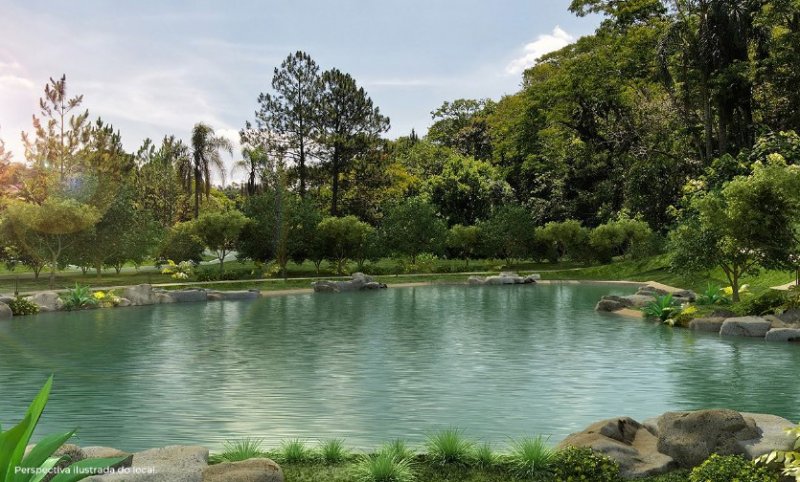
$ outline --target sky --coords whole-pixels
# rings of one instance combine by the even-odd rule
[[[31,114],[38,114],[38,100],[48,79],[66,74],[69,95],[84,94],[83,107],[121,131],[124,146],[133,152],[147,136],[157,141],[169,133],[187,140],[192,126],[202,120],[235,142],[246,120],[253,120],[259,92],[269,92],[273,70],[290,52],[306,50],[323,70],[335,67],[352,75],[391,121],[390,138],[406,135],[414,128],[422,135],[431,123],[430,112],[447,100],[459,98],[497,98],[518,91],[523,72],[543,54],[558,49],[595,30],[598,18],[577,18],[567,10],[570,0],[294,0],[290,1],[260,0],[198,1],[126,0],[16,1],[0,0],[0,136],[19,162],[24,159],[20,131],[31,131]]]

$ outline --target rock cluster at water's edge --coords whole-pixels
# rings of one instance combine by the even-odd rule
[[[657,297],[666,295],[671,293],[663,289],[651,285],[647,285],[638,289],[636,293],[632,295],[622,296],[610,295],[602,297],[595,309],[602,312],[613,312],[628,308],[638,309],[643,307],[656,300]],[[696,300],[696,295],[693,291],[687,290],[674,290],[672,293],[673,298],[677,303],[692,302]]]
[[[363,273],[353,273],[350,280],[340,281],[317,281],[310,283],[315,293],[333,293],[372,290],[383,289],[387,288],[387,285],[374,281],[373,278]]]
[[[514,272],[502,272],[498,275],[485,277],[474,276],[468,277],[468,283],[471,285],[505,285],[528,284],[534,284],[542,278],[539,274],[532,274],[524,277]]]

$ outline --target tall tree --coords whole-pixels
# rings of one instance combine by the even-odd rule
[[[212,127],[203,123],[199,123],[194,126],[192,133],[192,177],[194,185],[194,215],[195,219],[199,217],[200,200],[203,193],[207,199],[210,193],[212,169],[218,171],[224,180],[225,176],[224,164],[219,151],[224,150],[232,155],[232,146],[229,140],[216,134]]]
[[[300,196],[304,198],[307,188],[307,164],[314,155],[316,147],[313,141],[316,135],[316,110],[318,106],[320,89],[319,68],[309,54],[298,50],[286,58],[279,68],[275,68],[272,82],[273,94],[261,93],[258,98],[259,109],[256,113],[256,124],[260,130],[275,138],[279,147],[296,165]]]
[[[180,218],[190,216],[189,199],[186,193],[190,194],[192,190],[192,174],[190,149],[182,142],[173,135],[164,137],[158,149],[148,138],[136,153],[135,157],[138,168],[135,181],[137,188],[137,197],[144,210],[151,213],[155,220],[165,229],[170,228],[176,221],[185,220]]]
[[[354,157],[374,146],[380,135],[389,129],[389,119],[381,114],[363,88],[358,87],[353,77],[336,69],[331,69],[321,75],[321,86],[318,120],[320,145],[327,151],[326,164],[330,173],[332,186],[331,216],[337,216],[339,211],[338,206],[340,195],[340,177]]]

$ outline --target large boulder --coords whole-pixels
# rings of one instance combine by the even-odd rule
[[[238,462],[226,462],[209,466],[203,471],[202,478],[202,482],[284,482],[284,477],[281,469],[274,461],[264,458],[256,458]]]
[[[192,302],[207,301],[208,297],[208,292],[204,289],[188,289],[184,290],[180,290],[170,291],[169,294],[173,299],[176,303],[187,302]]]
[[[784,323],[796,325],[800,324],[800,309],[789,309],[779,315],[777,315],[779,319],[781,319]]]
[[[692,320],[689,324],[689,328],[696,331],[716,333],[719,333],[724,322],[726,318],[718,317],[709,317],[707,318],[697,318]]]
[[[597,304],[595,308],[596,311],[605,312],[613,312],[621,310],[628,307],[624,302],[608,297],[603,297]]]
[[[354,273],[348,281],[318,281],[311,283],[315,292],[332,292],[336,293],[340,292],[366,290],[386,288],[386,284],[377,283],[369,276],[362,273]]]
[[[491,285],[500,285],[523,284],[525,279],[516,273],[510,272],[501,272],[499,275],[486,277],[484,284]]]
[[[570,446],[591,448],[595,452],[601,453],[614,459],[619,463],[622,476],[626,478],[639,478],[667,472],[676,467],[675,461],[669,456],[659,453],[657,449],[657,438],[644,426],[638,422],[628,417],[623,417],[601,421],[587,427],[584,431],[570,435],[559,444],[559,448],[564,448]]]
[[[13,313],[10,307],[6,304],[2,302],[0,302],[0,319],[7,319],[13,317]]]
[[[763,318],[752,316],[746,316],[748,317],[729,318],[725,320],[720,330],[720,335],[727,336],[760,337],[763,338],[771,328],[771,323]]]
[[[786,433],[786,430],[795,426],[792,422],[784,418],[768,414],[744,413],[743,411],[742,415],[747,420],[751,420],[755,423],[759,436],[753,439],[740,441],[739,444],[747,458],[752,459],[774,451],[789,451],[793,449],[795,437]]]
[[[773,342],[796,342],[800,341],[800,329],[794,328],[772,328],[765,336],[765,340]]]
[[[714,453],[722,455],[745,455],[744,442],[760,438],[761,434],[752,418],[746,418],[738,412],[731,410],[704,410],[692,412],[667,412],[656,419],[654,424],[657,428],[658,451],[671,457],[682,467],[691,468],[700,464]]]
[[[113,468],[123,468],[131,467],[133,458],[133,454],[109,447],[97,446],[82,447],[82,449],[86,459],[101,458],[124,458],[121,462],[113,466]]]
[[[139,306],[166,303],[172,303],[176,301],[169,293],[163,290],[156,290],[149,284],[140,284],[142,285],[131,286],[124,288],[120,297],[126,299],[134,306]]]
[[[244,291],[241,290],[237,291],[208,291],[208,300],[211,301],[240,300],[246,300],[255,299],[260,296],[260,292],[257,290],[248,290]]]
[[[208,467],[208,449],[196,446],[169,446],[162,448],[157,448],[133,454],[133,458],[131,468],[119,473],[90,477],[84,480],[91,482],[202,482],[203,472]]]
[[[38,306],[41,312],[47,312],[58,311],[62,309],[64,305],[64,303],[59,294],[53,291],[42,292],[38,293],[26,298]]]

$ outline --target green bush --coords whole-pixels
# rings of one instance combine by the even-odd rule
[[[448,428],[432,434],[428,437],[425,445],[430,459],[436,463],[445,464],[466,464],[471,461],[474,443],[464,437],[463,430],[456,428]]]
[[[699,466],[694,468],[690,474],[688,482],[778,482],[779,478],[777,473],[765,467],[756,465],[740,456],[722,456],[714,454]]]
[[[576,482],[581,481],[604,482],[616,482],[621,480],[619,464],[609,457],[594,452],[588,448],[568,447],[555,453],[551,462],[551,468],[553,479],[559,482]]]
[[[589,245],[589,230],[581,225],[580,221],[574,220],[569,220],[562,222],[553,222],[547,223],[544,227],[537,230],[536,236],[540,241],[544,243],[545,255],[549,261],[554,263],[559,261],[566,256],[573,260],[578,260],[583,259],[588,251]]]
[[[355,480],[359,482],[412,482],[414,479],[409,460],[396,458],[388,453],[380,453],[374,456],[364,456],[355,467],[354,472]]]
[[[512,443],[512,449],[510,454],[508,460],[514,472],[519,476],[525,478],[530,478],[544,475],[550,471],[555,455],[555,451],[547,444],[547,438],[540,436],[533,438],[524,438]]]
[[[648,317],[658,318],[660,321],[665,322],[671,315],[677,311],[677,307],[672,294],[669,294],[656,298],[656,300],[649,303],[640,310]]]
[[[181,223],[177,223],[170,229],[165,237],[159,250],[160,257],[167,259],[171,259],[178,263],[182,261],[191,261],[198,262],[202,260],[203,252],[205,248],[202,239],[198,236],[193,222],[185,222]]]
[[[406,442],[401,439],[396,439],[384,444],[379,451],[380,454],[387,454],[392,458],[399,460],[410,460],[414,458],[415,454],[413,450],[407,446]]]
[[[761,316],[767,314],[772,314],[781,309],[787,301],[787,296],[785,292],[774,290],[768,290],[764,293],[741,302],[736,308],[736,311],[743,315],[748,315]]]
[[[32,302],[22,297],[18,296],[13,300],[8,303],[8,305],[12,312],[14,316],[20,316],[33,315],[39,313],[39,306]]]
[[[311,462],[314,458],[314,452],[306,446],[304,442],[298,439],[293,439],[295,440],[284,441],[281,445],[278,453],[276,457],[279,462],[293,464]]]
[[[258,271],[247,267],[227,268],[224,272],[220,273],[218,265],[212,266],[203,266],[196,269],[194,274],[197,281],[203,282],[224,281],[246,280],[259,278],[263,275]]]
[[[70,311],[90,308],[96,306],[98,301],[92,294],[89,286],[81,286],[76,281],[74,288],[68,288],[66,293],[62,298],[64,302],[64,309]]]
[[[474,462],[477,467],[485,469],[493,466],[497,463],[499,459],[498,455],[494,453],[493,449],[489,443],[483,443],[476,446],[473,454]]]
[[[350,457],[350,453],[344,445],[344,440],[340,439],[330,439],[321,444],[320,449],[320,453],[323,461],[328,464],[338,464],[344,462]]]

